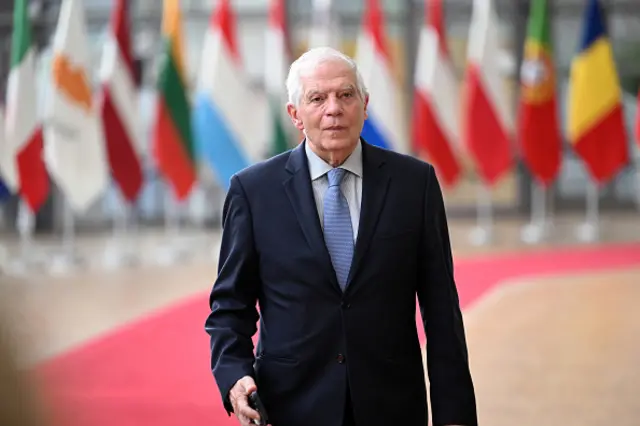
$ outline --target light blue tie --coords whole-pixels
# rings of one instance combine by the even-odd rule
[[[324,224],[324,234],[325,240],[339,284],[344,291],[346,284],[350,269],[353,256],[354,247],[352,226],[348,203],[340,188],[340,185],[347,172],[345,169],[335,168],[328,172],[329,186],[324,196],[323,220]]]

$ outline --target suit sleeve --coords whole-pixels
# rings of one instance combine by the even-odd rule
[[[475,394],[469,367],[465,333],[454,276],[452,256],[448,228],[442,193],[434,169],[430,167],[426,188],[420,255],[421,273],[419,279],[417,293],[427,341],[427,365],[429,377],[433,422],[433,426],[454,425],[477,426],[477,418]]]
[[[254,357],[252,336],[256,333],[258,316],[256,306],[260,283],[257,254],[254,244],[251,211],[238,176],[233,176],[223,208],[222,223],[223,227],[218,269],[218,276],[213,286],[209,299],[211,311],[205,323],[205,330],[210,335],[211,357],[211,368],[228,414],[233,411],[229,398],[229,391],[240,378],[247,375],[254,377]]]

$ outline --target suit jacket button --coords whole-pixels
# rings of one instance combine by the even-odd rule
[[[345,301],[343,301],[341,305],[342,305],[342,308],[347,309],[351,307],[351,304]]]
[[[339,364],[343,364],[345,361],[345,356],[342,354],[338,354],[336,359]]]

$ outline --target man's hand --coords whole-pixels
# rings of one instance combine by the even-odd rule
[[[253,425],[253,420],[260,420],[260,416],[259,413],[251,408],[248,403],[248,396],[257,389],[256,385],[252,377],[248,376],[244,376],[236,382],[229,392],[229,398],[235,414],[242,426],[249,426]]]

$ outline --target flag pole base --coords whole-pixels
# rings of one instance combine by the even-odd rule
[[[546,220],[542,222],[532,222],[524,226],[521,231],[521,241],[525,243],[530,245],[537,244],[548,239],[551,234],[554,227],[552,221]]]
[[[543,240],[547,233],[545,227],[541,224],[536,224],[530,223],[523,227],[521,234],[521,239],[524,243],[529,244],[536,244]]]
[[[493,230],[493,205],[491,188],[482,183],[478,189],[476,197],[477,205],[477,223],[470,233],[470,243],[475,246],[483,246],[492,243],[494,239]]]
[[[597,183],[593,182],[589,182],[587,187],[586,200],[586,215],[585,222],[578,226],[576,232],[576,236],[579,241],[587,243],[594,242],[600,239],[600,229],[599,206],[599,188]]]
[[[22,200],[19,205],[16,220],[17,229],[20,239],[20,252],[15,259],[11,259],[7,250],[3,259],[3,263],[8,274],[16,276],[25,276],[37,272],[43,272],[46,268],[46,257],[38,250],[33,246],[33,236],[35,224],[35,216],[28,205]]]
[[[103,258],[103,265],[106,269],[113,270],[124,268],[131,268],[141,266],[141,259],[135,254],[133,250],[124,249],[115,243],[106,248]]]
[[[469,239],[471,244],[475,246],[483,246],[489,244],[493,241],[493,234],[490,227],[484,227],[478,226],[471,230]]]
[[[3,260],[2,271],[11,276],[26,276],[35,273],[46,271],[46,266],[47,262],[41,254],[32,251],[31,255],[28,257],[19,257],[13,260],[6,253],[6,258]]]
[[[0,245],[0,271],[5,271],[8,269],[9,265],[9,254],[7,249],[4,245]]]
[[[121,213],[116,215],[113,230],[112,238],[105,250],[103,257],[103,267],[109,270],[114,270],[122,268],[128,268],[140,266],[142,262],[137,250],[137,244],[138,232],[136,218],[132,207],[121,195],[120,200]]]
[[[161,266],[169,266],[185,260],[189,257],[189,251],[185,247],[181,246],[168,244],[164,247],[160,249],[156,252],[155,259],[157,264]]]
[[[541,183],[534,181],[531,184],[531,219],[529,223],[522,228],[520,236],[523,243],[531,245],[539,243],[548,237],[551,224],[548,218],[547,211],[547,188]]]
[[[170,188],[165,195],[165,243],[163,247],[159,247],[155,254],[154,259],[156,264],[164,266],[172,265],[185,260],[192,254],[191,249],[188,242],[184,241],[181,234],[182,228],[181,220],[183,215],[185,206],[183,201],[179,201],[174,199]]]
[[[56,275],[65,275],[75,271],[85,266],[86,266],[86,260],[74,251],[69,251],[71,252],[64,253],[54,256],[52,260],[49,265],[49,273]]]
[[[579,225],[576,231],[576,236],[578,240],[585,243],[598,241],[600,237],[600,228],[598,224],[590,222],[586,222],[580,225]]]

